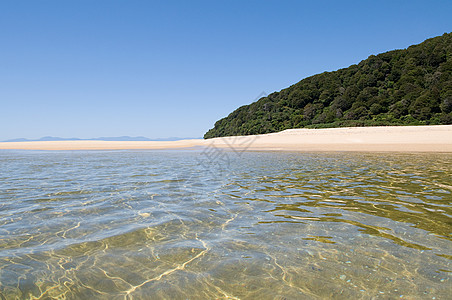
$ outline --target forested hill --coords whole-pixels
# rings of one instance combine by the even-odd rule
[[[228,116],[216,122],[214,127],[205,134],[203,138],[238,135],[260,134],[280,131],[285,129],[306,127],[313,128],[351,126],[452,124],[452,32],[444,35],[429,39],[420,44],[411,46],[404,50],[396,50],[369,57],[358,64],[332,72],[326,72],[306,78],[288,88],[273,93],[249,105],[242,106],[234,111]]]

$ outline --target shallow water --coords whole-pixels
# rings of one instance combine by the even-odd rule
[[[80,299],[321,299],[451,299],[452,154],[405,154],[228,152],[212,151],[69,151],[54,152],[24,151],[0,151],[0,299],[47,299],[51,298]]]

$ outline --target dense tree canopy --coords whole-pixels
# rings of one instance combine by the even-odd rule
[[[332,72],[326,72],[306,78],[288,88],[273,93],[249,105],[242,106],[234,111],[228,116],[216,122],[214,127],[205,134],[203,138],[238,135],[260,134],[280,131],[291,128],[310,128],[354,126],[405,125],[452,124],[452,33],[426,40],[420,44],[411,46],[404,50],[396,50],[369,57],[358,64]]]

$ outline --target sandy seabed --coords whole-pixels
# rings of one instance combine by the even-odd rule
[[[172,141],[96,141],[88,140],[66,141],[9,142],[0,142],[0,149],[41,150],[115,150],[138,149],[184,149],[208,147],[230,148],[232,150],[315,151],[372,151],[379,152],[383,151],[406,152],[452,152],[452,125],[435,125],[431,126],[398,126],[376,127],[356,127],[317,129],[291,129],[280,132],[260,135],[225,137],[205,140],[199,139]]]

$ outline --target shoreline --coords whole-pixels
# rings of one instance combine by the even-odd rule
[[[247,151],[255,150],[320,152],[337,151],[380,152],[445,152],[452,153],[452,125],[429,125],[427,126],[397,126],[365,127],[349,127],[318,129],[290,129],[279,132],[259,135],[241,136],[214,138],[206,140],[198,139],[171,141],[98,141],[88,140],[66,141],[8,142],[0,142],[0,150],[129,150],[144,150],[189,149],[204,147],[215,147],[234,150]]]

